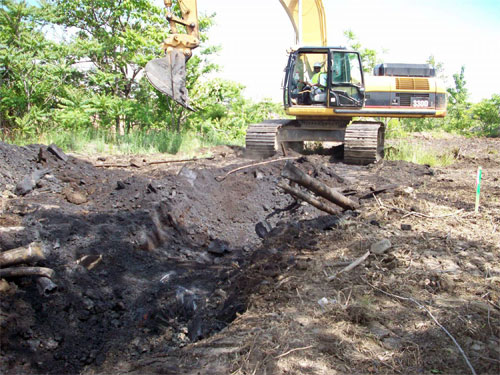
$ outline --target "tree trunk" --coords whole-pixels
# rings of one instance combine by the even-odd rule
[[[39,267],[12,267],[0,269],[0,278],[20,277],[25,276],[39,276],[46,277],[50,279],[54,277],[55,271],[49,268]]]
[[[321,196],[341,207],[345,209],[356,209],[359,205],[340,193],[339,193],[321,182],[312,178],[296,167],[291,162],[287,162],[281,173],[282,176],[291,180]]]
[[[33,263],[45,259],[42,243],[38,242],[33,242],[25,246],[21,247],[0,253],[0,267],[9,266],[22,263]]]
[[[319,209],[332,215],[335,215],[339,213],[333,208],[326,205],[322,202],[307,194],[298,190],[293,188],[284,182],[280,182],[277,186],[281,188],[291,195],[304,201]]]

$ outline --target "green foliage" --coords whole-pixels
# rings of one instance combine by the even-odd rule
[[[71,65],[73,61],[69,58],[66,46],[55,43],[47,39],[42,31],[44,13],[40,9],[28,5],[25,1],[2,0],[0,7],[0,116],[1,121],[0,126],[4,132],[12,134],[35,134],[41,132],[49,125],[51,118],[51,109],[57,105],[62,89],[75,73]]]
[[[448,152],[441,154],[427,150],[420,145],[403,140],[402,140],[392,146],[387,148],[385,154],[385,159],[390,160],[402,160],[418,164],[428,165],[432,167],[437,166],[444,167],[453,164],[454,158],[452,153]]]
[[[281,105],[276,104],[269,101],[263,101],[256,104],[244,98],[242,92],[244,88],[241,84],[221,79],[211,79],[195,87],[192,93],[194,106],[199,107],[203,106],[203,109],[193,114],[190,119],[194,129],[199,133],[220,141],[232,143],[243,144],[245,135],[246,127],[251,123],[259,122],[270,117],[284,114]]]
[[[473,118],[479,128],[480,132],[486,135],[491,136],[500,136],[500,95],[494,94],[491,99],[486,99],[474,105],[471,110]]]
[[[359,52],[361,57],[364,72],[372,72],[374,68],[380,61],[378,54],[376,50],[363,47],[362,46],[354,32],[352,30],[344,31],[344,35],[347,39],[348,48]]]

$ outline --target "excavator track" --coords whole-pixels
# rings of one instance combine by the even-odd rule
[[[346,129],[344,141],[344,162],[347,164],[352,164],[365,165],[379,161],[384,158],[384,148],[385,126],[382,122],[368,121],[354,121]]]
[[[293,120],[286,120],[283,119],[279,120],[266,120],[260,123],[249,125],[246,134],[246,156],[253,158],[264,158],[272,156],[279,150],[278,137],[278,132],[281,127],[286,125]]]

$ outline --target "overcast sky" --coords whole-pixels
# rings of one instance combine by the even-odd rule
[[[343,31],[351,29],[364,47],[387,52],[381,55],[384,62],[424,63],[430,55],[435,55],[436,61],[444,63],[445,73],[450,76],[460,71],[460,67],[464,65],[467,85],[473,101],[489,98],[494,93],[500,93],[500,0],[339,0],[323,0],[327,19],[328,41],[330,46],[346,45]],[[249,2],[232,0],[198,0],[199,12],[207,14],[216,13],[216,25],[209,32],[210,44],[220,45],[222,50],[216,60],[224,69],[219,75],[225,78],[240,82],[246,86],[246,94],[256,100],[268,97],[277,101],[281,100],[281,84],[287,57],[286,51],[294,42],[293,28],[278,0],[253,0]]]

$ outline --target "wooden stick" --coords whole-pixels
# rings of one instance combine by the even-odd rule
[[[148,162],[144,164],[148,166],[151,165],[163,164],[172,163],[185,162],[203,160],[212,160],[216,157],[214,156],[211,156],[207,157],[203,157],[199,158],[197,157],[185,159],[178,159],[168,160],[156,161]],[[102,167],[107,168],[105,167],[127,168],[133,166],[132,164],[100,164],[94,166],[97,167]]]
[[[167,163],[186,162],[190,161],[207,160],[211,160],[215,159],[215,156],[211,156],[207,157],[202,157],[200,158],[196,157],[188,159],[169,160],[161,161],[155,161],[147,163],[147,165],[165,164]]]
[[[350,199],[319,181],[310,177],[291,163],[288,161],[282,171],[281,175],[286,178],[297,183],[302,186],[327,199],[337,205],[345,209],[350,209],[352,210],[358,208],[358,205]]]
[[[111,167],[120,168],[127,168],[132,166],[129,164],[98,164],[94,166],[97,167],[109,168]]]
[[[6,251],[0,253],[0,267],[4,267],[22,263],[33,263],[45,259],[45,255],[43,251],[43,246],[41,242],[33,242],[25,246],[20,247]]]
[[[319,209],[332,215],[338,214],[339,212],[332,208],[326,205],[322,202],[316,199],[308,194],[294,188],[283,182],[279,182],[277,186],[284,190],[288,193],[295,197],[304,201]]]
[[[309,346],[297,348],[292,349],[282,354],[275,357],[273,358],[278,359],[287,355],[291,353],[296,351],[309,349],[313,347],[313,345],[311,345]]]
[[[20,277],[25,276],[39,276],[46,277],[50,279],[54,277],[55,271],[49,268],[39,267],[12,267],[0,269],[0,278]]]
[[[275,162],[287,160],[295,160],[299,158],[300,157],[282,157],[284,158],[280,158],[266,161],[262,162],[254,163],[236,168],[230,171],[224,175],[222,176],[217,176],[215,179],[220,182],[226,178],[231,174],[244,169],[256,166],[263,165]]]
[[[393,294],[385,291],[371,284],[367,281],[363,279],[364,282],[373,288],[391,297],[396,298],[401,300],[410,301],[416,304],[420,308],[426,311],[427,313],[436,324],[449,336],[463,357],[470,370],[473,375],[477,375],[468,358],[463,350],[454,337],[450,333],[447,329],[440,324],[427,307],[413,298],[409,297],[404,297]]]
[[[350,271],[351,270],[359,265],[363,262],[369,257],[371,251],[367,251],[367,252],[347,266],[335,274],[327,278],[328,281],[331,281],[335,279],[339,274]]]

